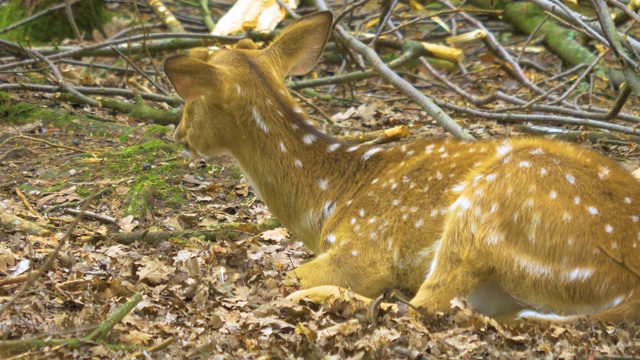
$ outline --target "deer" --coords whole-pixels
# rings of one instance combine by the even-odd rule
[[[195,160],[229,152],[256,193],[278,220],[302,241],[315,257],[291,271],[287,276],[298,280],[301,288],[288,297],[322,301],[347,289],[367,300],[396,288],[411,295],[411,307],[432,312],[449,311],[453,299],[460,297],[479,312],[491,316],[512,313],[514,318],[561,322],[588,317],[610,322],[640,321],[640,183],[610,158],[578,145],[534,137],[500,139],[474,142],[450,140],[415,140],[386,147],[349,143],[316,129],[286,89],[285,77],[309,73],[319,60],[332,30],[333,15],[325,10],[302,17],[287,26],[271,44],[261,50],[249,39],[240,40],[234,48],[192,49],[189,55],[174,55],[165,60],[163,70],[179,96],[185,100],[185,109],[173,136]]]

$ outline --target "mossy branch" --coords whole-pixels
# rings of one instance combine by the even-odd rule
[[[171,110],[164,110],[154,109],[145,105],[139,101],[134,104],[104,97],[96,97],[95,100],[99,101],[99,106],[109,109],[114,110],[140,120],[152,121],[160,125],[178,124],[181,117],[182,111],[177,109]],[[62,93],[58,95],[58,100],[79,103],[84,103],[76,97],[67,93]]]

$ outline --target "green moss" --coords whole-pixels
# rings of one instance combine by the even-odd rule
[[[119,136],[118,135],[118,140],[123,143],[125,143],[128,141],[129,137],[129,135],[133,133],[136,130],[133,128],[128,128],[124,133]]]
[[[149,126],[145,132],[145,136],[150,138],[153,137],[160,136],[172,132],[170,131],[172,130],[165,126],[155,124],[150,126]]]
[[[42,43],[58,42],[64,39],[75,38],[75,36],[63,7],[24,25],[18,27],[4,34],[0,34],[0,38],[23,43],[27,42]],[[101,31],[102,25],[112,17],[105,9],[104,0],[86,0],[72,5],[72,9],[75,21],[80,33],[84,33],[86,37],[90,37],[94,29]],[[24,4],[24,0],[11,0],[0,12],[0,28],[4,28],[31,15]],[[59,4],[59,0],[40,0],[32,12],[37,12]]]
[[[152,209],[154,201],[163,201],[167,202],[169,206],[177,206],[184,203],[185,199],[182,193],[182,190],[177,187],[172,187],[165,183],[164,178],[152,173],[142,175],[135,179],[129,191],[126,195],[126,199],[124,203],[124,215],[132,215],[139,218],[144,216],[147,210]]]
[[[177,145],[166,142],[160,139],[153,139],[144,143],[124,148],[117,153],[117,158],[124,160],[137,160],[141,163],[140,166],[158,159],[159,158],[165,157],[176,152]]]
[[[230,170],[231,170],[231,172],[233,179],[238,180],[242,178],[243,176],[243,174],[239,166],[237,165],[233,165]]]

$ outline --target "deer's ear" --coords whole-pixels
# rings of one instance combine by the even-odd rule
[[[191,101],[203,95],[216,91],[222,81],[221,71],[214,66],[197,59],[181,55],[169,57],[164,63],[164,71],[180,97],[187,101]]]
[[[282,76],[295,75],[301,75],[311,71],[319,59],[322,53],[329,36],[332,28],[333,16],[330,11],[322,11],[301,18],[296,21],[283,30],[282,34],[265,50],[265,54],[269,57],[274,67],[280,72]]]

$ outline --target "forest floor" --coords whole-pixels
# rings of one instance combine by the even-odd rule
[[[21,125],[4,122],[0,128],[4,134],[21,133],[28,138],[14,138],[5,148],[0,168],[2,183],[10,185],[0,189],[0,208],[51,231],[51,235],[30,235],[22,229],[0,231],[0,271],[8,277],[29,273],[28,269],[39,264],[54,249],[75,218],[67,211],[98,190],[101,194],[90,204],[89,211],[112,219],[82,219],[48,271],[0,319],[6,339],[68,339],[93,330],[134,293],[142,293],[142,300],[104,338],[109,345],[86,343],[73,350],[71,357],[128,357],[144,348],[174,339],[158,356],[232,358],[265,356],[319,358],[330,356],[358,358],[485,357],[520,358],[542,357],[567,358],[607,355],[637,354],[640,343],[638,326],[609,326],[584,322],[565,326],[525,324],[512,328],[470,311],[460,304],[461,309],[419,321],[389,312],[372,310],[360,303],[339,301],[322,306],[294,304],[284,297],[296,289],[283,284],[284,274],[312,256],[295,237],[271,219],[269,211],[256,196],[231,158],[222,156],[208,163],[190,161],[171,140],[172,128],[155,125],[100,126],[91,134],[86,118],[71,116],[51,122],[33,117]],[[406,124],[416,131],[416,137],[446,137],[409,103],[398,100],[386,105],[376,98],[361,98],[360,110],[376,105],[387,110],[389,124]],[[367,125],[357,110],[352,117],[326,129],[337,135],[363,132],[383,125]],[[631,169],[637,166],[638,152],[629,146],[596,146]],[[481,139],[516,135],[510,128],[487,122],[468,127]],[[67,346],[54,346],[34,353],[35,357],[70,355]],[[24,282],[3,285],[0,291],[3,300],[9,299]],[[145,231],[166,233],[165,239],[144,238]],[[330,105],[324,111],[333,114],[337,105]],[[35,212],[28,210],[18,190]],[[206,237],[196,231],[213,233]]]

